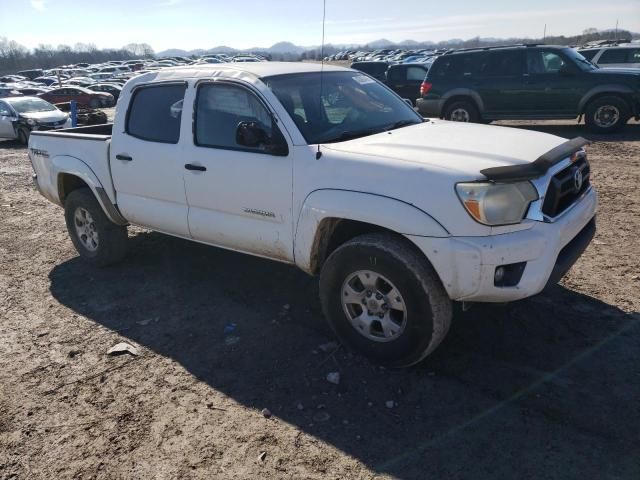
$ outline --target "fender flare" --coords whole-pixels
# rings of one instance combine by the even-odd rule
[[[625,85],[615,84],[605,84],[596,86],[589,90],[582,98],[579,103],[578,109],[578,113],[581,114],[585,112],[586,106],[595,96],[603,94],[614,94],[633,95],[634,91],[631,87]]]
[[[467,88],[456,88],[449,91],[443,96],[442,101],[442,111],[446,103],[452,98],[458,96],[463,96],[470,97],[476,104],[481,115],[484,111],[484,104],[482,99],[480,95],[475,91],[471,89]],[[441,111],[441,116],[443,113]]]
[[[118,225],[128,225],[128,221],[123,217],[117,208],[110,200],[103,186],[96,175],[90,167],[80,159],[70,156],[62,155],[51,158],[51,168],[52,182],[56,187],[56,199],[58,204],[64,206],[64,200],[62,197],[62,176],[66,174],[76,176],[89,186],[106,216],[114,223]]]
[[[370,193],[346,190],[328,189],[320,189],[310,193],[304,201],[299,214],[294,239],[294,262],[304,271],[312,273],[318,259],[318,249],[323,233],[321,226],[326,219],[352,220],[372,224],[405,235],[433,237],[449,237],[449,233],[439,222],[430,215],[412,204],[390,197]],[[380,212],[385,212],[381,217]]]

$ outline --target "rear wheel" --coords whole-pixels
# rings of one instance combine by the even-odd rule
[[[444,120],[463,122],[476,122],[480,121],[480,115],[477,108],[472,102],[465,100],[455,101],[446,106],[443,114]]]
[[[626,101],[620,97],[611,95],[600,97],[590,102],[585,109],[585,123],[590,130],[600,133],[610,133],[620,130],[626,123],[630,116],[630,108]]]
[[[65,219],[69,235],[76,249],[82,258],[88,262],[97,266],[106,266],[117,262],[123,258],[126,253],[127,239],[127,230],[125,226],[120,226],[113,223],[108,219],[90,189],[82,188],[73,191],[69,194],[65,202]]]
[[[452,311],[451,303],[436,273],[424,257],[402,238],[389,234],[368,234],[356,238],[344,244],[332,253],[323,267],[320,279],[320,291],[323,310],[331,327],[342,342],[377,363],[396,367],[407,366],[417,363],[433,351],[444,338],[450,326]]]

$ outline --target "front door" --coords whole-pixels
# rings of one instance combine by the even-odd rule
[[[0,138],[15,138],[14,119],[15,118],[9,106],[4,102],[0,100]]]
[[[561,55],[558,51],[539,49],[532,49],[527,51],[527,73],[525,77],[525,95],[523,101],[523,108],[529,114],[542,116],[555,115],[577,115],[578,105],[583,93],[580,87],[584,83],[581,79],[582,72],[572,62]]]
[[[184,82],[172,83],[159,83],[138,87],[133,91],[128,112],[119,112],[118,124],[125,124],[125,131],[114,134],[110,150],[110,165],[119,208],[126,219],[132,223],[170,234],[188,237],[187,207],[183,175],[182,147],[180,142],[181,130],[182,107],[186,86]]]
[[[188,142],[185,147],[185,183],[189,208],[189,226],[192,237],[203,242],[285,261],[293,261],[292,208],[292,153],[271,154],[262,143],[252,148],[242,144],[237,135],[240,122],[248,122],[264,130],[268,138],[285,141],[269,108],[251,88],[240,83],[217,81],[200,84],[196,92],[193,142]]]

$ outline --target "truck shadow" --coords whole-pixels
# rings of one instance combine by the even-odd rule
[[[160,355],[174,359],[197,378],[245,406],[258,409],[268,407],[276,417],[358,459],[377,472],[400,478],[540,478],[559,477],[586,478],[638,478],[637,428],[640,418],[637,401],[640,396],[640,317],[562,287],[555,287],[549,294],[505,307],[479,306],[457,317],[449,336],[435,354],[420,365],[407,370],[384,370],[342,349],[329,353],[317,347],[333,339],[320,313],[316,280],[292,267],[152,233],[140,233],[130,238],[131,252],[125,263],[108,269],[92,269],[76,257],[54,267],[50,274],[51,294],[65,306]],[[339,386],[324,380],[331,370],[342,373]],[[224,331],[230,323],[237,325],[230,335]],[[390,409],[385,405],[388,401],[398,402]]]

